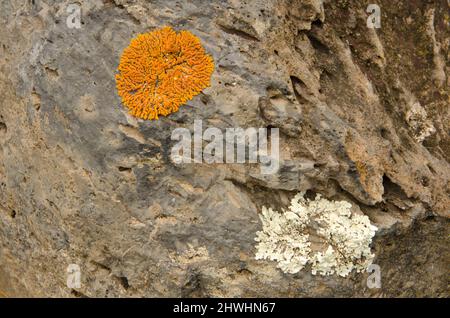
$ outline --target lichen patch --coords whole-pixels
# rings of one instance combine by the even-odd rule
[[[310,263],[312,275],[331,275],[335,274],[344,277],[354,270],[361,272],[366,270],[375,256],[371,252],[370,245],[377,229],[370,222],[367,216],[352,213],[350,203],[345,201],[330,201],[318,195],[314,200],[304,199],[304,193],[299,193],[292,200],[288,211],[278,212],[264,207],[260,216],[263,226],[262,231],[257,232],[256,259],[265,259],[275,261],[283,272],[293,274],[298,272]],[[319,243],[312,236],[320,238]]]
[[[214,68],[214,63],[212,57],[206,53],[198,37],[187,31],[175,32],[170,26],[147,33],[138,35],[124,51],[118,68],[119,72],[116,76],[117,90],[124,106],[128,108],[131,115],[139,118],[152,120],[162,116],[166,116],[178,110],[180,106],[184,104],[210,85],[210,78]]]

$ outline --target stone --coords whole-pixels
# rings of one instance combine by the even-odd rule
[[[450,297],[448,288],[450,192],[449,68],[445,63],[449,57],[448,1],[378,1],[382,11],[381,29],[367,29],[366,4],[359,1],[279,0],[238,1],[164,0],[81,0],[81,29],[67,27],[69,1],[36,0],[32,1],[1,1],[0,10],[0,297],[26,296],[63,297],[356,297]],[[328,200],[347,200],[380,229],[371,245],[382,276],[382,289],[367,288],[367,274],[351,273],[347,278],[314,276],[306,270],[292,275],[281,273],[274,262],[255,260],[255,233],[262,230],[258,216],[263,206],[281,211],[298,191],[308,196],[321,195]],[[210,86],[174,114],[155,121],[145,121],[129,116],[116,92],[115,76],[121,54],[134,36],[166,25],[195,34],[216,63]],[[280,129],[280,172],[266,177],[253,165],[200,164],[176,165],[170,160],[172,130],[179,127],[191,128],[195,119],[203,119],[204,128],[259,127]],[[77,263],[81,271],[81,289],[70,289],[66,284],[68,265]]]

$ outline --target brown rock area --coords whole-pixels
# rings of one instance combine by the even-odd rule
[[[449,297],[450,183],[450,78],[450,3],[445,0],[376,1],[381,9],[381,29],[367,28],[367,0],[238,0],[215,1],[187,0],[80,0],[82,24],[80,30],[66,26],[68,0],[4,1],[0,2],[0,236],[0,297],[24,296],[99,297],[352,297]],[[293,275],[281,272],[274,262],[255,260],[255,233],[262,228],[258,215],[264,205],[281,211],[299,190],[337,200],[346,200],[357,206],[379,229],[372,245],[381,271],[382,287],[370,290],[366,283],[368,274],[353,273],[347,278],[314,276],[306,270]],[[155,121],[144,121],[129,117],[117,94],[114,78],[122,51],[135,35],[167,25],[196,34],[216,62],[211,86],[171,116]],[[255,164],[197,164],[175,165],[170,158],[172,130],[181,126],[192,130],[195,119],[202,119],[204,128],[255,127],[280,128],[280,171],[275,175],[263,175]],[[82,285],[78,290],[66,287],[68,264],[80,265]]]

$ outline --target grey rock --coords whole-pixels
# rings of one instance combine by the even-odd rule
[[[159,0],[82,1],[82,29],[69,29],[66,24],[68,1],[2,1],[0,8],[0,296],[124,297],[277,296],[297,297],[310,296],[449,296],[448,284],[449,244],[449,92],[448,63],[450,35],[444,21],[448,20],[448,1],[378,1],[382,9],[382,29],[367,30],[365,4],[358,1],[274,0],[241,1]],[[263,205],[278,209],[285,208],[294,194],[300,191],[322,194],[329,199],[345,199],[361,209],[380,228],[373,245],[383,276],[382,289],[367,289],[367,274],[352,274],[349,278],[314,277],[307,270],[294,275],[283,274],[272,261],[255,261],[254,235],[261,227],[258,214]],[[198,36],[216,63],[211,86],[171,116],[155,121],[144,121],[129,117],[117,94],[114,79],[121,53],[134,36],[166,25],[189,30]],[[192,129],[194,119],[202,119],[206,127],[279,127],[281,166],[277,175],[263,176],[255,165],[195,164],[176,166],[170,159],[172,129],[179,127]],[[410,100],[419,101],[435,131],[421,142],[417,141],[406,117]],[[82,287],[76,290],[66,287],[67,265],[76,263],[81,267]]]

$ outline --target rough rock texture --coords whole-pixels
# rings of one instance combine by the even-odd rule
[[[382,12],[381,29],[367,29],[367,1],[273,0],[242,1],[162,0],[77,1],[82,5],[82,29],[69,29],[66,24],[68,1],[5,1],[0,2],[0,245],[0,296],[290,296],[450,296],[448,274],[449,262],[450,126],[449,105],[449,5],[447,0],[377,0]],[[262,228],[257,214],[263,205],[281,210],[298,191],[322,194],[325,198],[351,201],[380,228],[373,245],[382,274],[382,289],[367,289],[366,274],[353,274],[346,278],[313,276],[306,270],[294,275],[283,274],[272,261],[255,261],[255,233]],[[172,116],[156,121],[139,121],[127,115],[116,92],[114,76],[121,53],[134,35],[166,25],[191,31],[201,38],[216,64],[211,86]],[[255,165],[175,165],[170,161],[171,131],[178,126],[192,129],[194,119],[202,119],[204,127],[280,127],[281,168],[278,174],[264,177]],[[82,288],[74,291],[66,287],[66,266],[79,263],[82,271]]]

